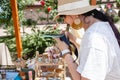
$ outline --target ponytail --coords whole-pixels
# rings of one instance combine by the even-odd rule
[[[112,29],[118,42],[120,48],[120,33],[116,27],[113,23],[113,20],[112,19],[108,19],[110,20],[108,21],[111,26]]]

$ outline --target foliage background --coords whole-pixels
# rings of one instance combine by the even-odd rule
[[[42,34],[49,33],[50,30],[48,29],[52,29],[51,32],[51,33],[55,33],[54,28],[52,26],[46,26],[46,29],[42,31],[36,28],[37,22],[39,20],[40,20],[44,19],[42,17],[38,18],[38,20],[36,21],[29,19],[25,19],[24,14],[24,9],[25,9],[27,5],[33,5],[33,4],[35,0],[17,0],[18,6],[18,10],[20,25],[20,27],[31,27],[32,31],[32,34],[23,33],[25,34],[21,37],[22,39],[23,55],[26,54],[30,58],[34,57],[35,52],[37,49],[40,53],[41,54],[43,53],[45,48],[48,46],[50,46],[54,44],[56,42],[51,38],[41,37]],[[2,42],[6,43],[6,44],[8,47],[11,53],[11,55],[13,55],[15,57],[14,55],[18,53],[16,53],[16,48],[15,37],[12,17],[10,2],[10,0],[0,0],[0,7],[2,11],[0,11],[0,26],[7,30],[7,32],[5,33],[9,34],[8,36],[4,36],[0,38],[0,39],[1,44]],[[45,5],[44,6],[40,6],[40,8],[38,12],[41,11],[43,11],[48,15],[50,16],[46,18],[44,18],[47,22],[48,20],[53,18],[53,13],[55,16],[55,11],[57,10],[55,10],[57,7],[57,2],[55,7],[55,3],[57,0],[43,0],[45,1]],[[48,12],[47,9],[49,7],[51,7],[52,10]],[[50,23],[46,24],[48,25]],[[54,5],[54,6],[50,6],[53,5]]]

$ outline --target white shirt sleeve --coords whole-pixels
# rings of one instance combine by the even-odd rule
[[[106,43],[103,37],[103,36],[96,34],[92,34],[94,35],[88,36],[87,37],[83,42],[82,47],[81,45],[80,60],[80,64],[77,69],[77,70],[81,75],[82,76],[91,80],[104,80],[107,72],[108,63],[107,58],[108,58],[106,50],[107,48]]]

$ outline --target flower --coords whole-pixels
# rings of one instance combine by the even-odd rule
[[[51,10],[51,7],[50,6],[47,8],[48,12],[52,11]]]
[[[45,5],[45,1],[43,0],[39,2],[41,3],[40,4],[43,6]]]

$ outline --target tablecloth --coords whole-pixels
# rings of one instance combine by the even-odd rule
[[[7,46],[6,47],[5,43],[0,43],[0,65],[13,65],[10,53]]]

